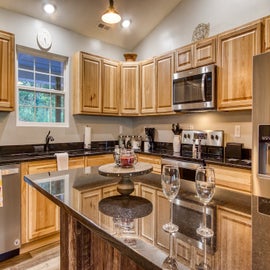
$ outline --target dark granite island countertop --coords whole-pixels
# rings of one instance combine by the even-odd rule
[[[110,196],[117,195],[116,186],[120,179],[116,177],[107,177],[103,176],[98,173],[98,167],[87,167],[85,168],[56,172],[51,172],[25,176],[25,181],[34,187],[60,207],[60,218],[61,222],[60,226],[61,252],[61,269],[117,269],[112,267],[117,264],[118,269],[141,270],[146,269],[162,269],[162,263],[167,256],[167,252],[157,240],[151,242],[145,240],[141,233],[142,223],[138,223],[144,221],[149,223],[148,217],[143,217],[135,221],[137,228],[130,239],[136,239],[135,246],[133,241],[126,241],[129,236],[116,235],[116,228],[113,223],[112,218],[101,213],[98,208],[98,204],[101,199]],[[214,201],[215,207],[226,207],[243,213],[250,214],[250,196],[243,195],[230,191],[217,188],[215,194]],[[160,175],[154,174],[149,174],[134,177],[135,188],[143,185],[156,190],[156,194],[161,191]],[[182,181],[179,198],[189,201],[194,199],[194,183],[187,183]],[[154,232],[155,236],[158,234],[157,230],[162,231],[160,228],[165,221],[169,214],[162,209],[158,209],[156,201],[153,205],[153,212],[160,212],[161,222],[155,217],[155,225],[157,231]],[[183,217],[182,219],[194,222],[193,217]],[[189,269],[188,267],[179,263],[179,269]],[[142,190],[137,189],[138,194],[142,195]],[[85,206],[82,204],[85,198],[87,202]],[[103,268],[94,268],[101,264]],[[186,243],[190,244],[188,238]]]
[[[95,218],[95,214],[91,215],[81,206],[82,202],[80,195],[86,192],[97,191],[102,187],[118,184],[119,178],[107,177],[99,175],[98,171],[98,167],[87,167],[78,169],[56,172],[51,172],[25,176],[25,181],[41,192],[41,193],[54,202],[60,207],[60,219],[61,265],[61,269],[113,269],[117,265],[117,269],[142,270],[162,269],[162,263],[168,255],[165,251],[142,239],[137,235],[132,236],[131,239],[135,239],[136,243],[128,241],[124,234],[116,236],[115,231],[115,226],[109,227],[108,224],[113,224],[111,217]],[[149,174],[150,175],[137,177],[134,180],[135,184],[137,178],[140,183],[144,182],[154,187],[160,187],[160,176]],[[190,269],[179,263],[179,269]],[[102,222],[105,220],[111,219],[105,227]],[[97,268],[103,265],[102,268]]]

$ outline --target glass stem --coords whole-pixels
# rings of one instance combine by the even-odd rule
[[[206,204],[204,204],[203,207],[203,225],[206,229],[207,226],[206,221]]]
[[[173,221],[173,203],[174,202],[170,201],[170,222],[172,225]]]
[[[206,238],[203,238],[204,246],[204,269],[207,269],[207,251]]]
[[[169,257],[172,258],[173,258],[174,254],[174,250],[173,241],[174,243],[173,235],[171,232],[169,235]]]

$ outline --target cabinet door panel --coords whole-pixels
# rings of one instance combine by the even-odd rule
[[[252,70],[253,56],[261,52],[261,41],[260,37],[261,27],[260,22],[228,33],[222,34],[218,37],[219,47],[218,79],[218,108],[226,110],[231,109],[231,110],[244,109],[250,109],[252,105]]]
[[[118,114],[119,110],[119,98],[120,76],[120,67],[118,62],[107,60],[103,60],[102,68],[103,66],[102,75],[102,86],[103,108],[103,113],[114,114]]]
[[[135,115],[139,114],[139,102],[140,98],[139,79],[139,64],[135,63],[130,64],[128,63],[123,63],[121,67],[121,112],[122,114],[131,115]]]
[[[192,45],[188,45],[180,48],[175,51],[175,72],[179,72],[185,70],[190,69],[194,66],[193,63],[193,47]]]
[[[157,101],[157,112],[172,112],[172,82],[173,72],[174,66],[173,53],[170,53],[156,58],[156,79]]]
[[[212,38],[204,40],[195,43],[194,47],[194,66],[197,67],[211,64],[216,62],[216,38]]]
[[[0,111],[13,111],[14,109],[15,78],[14,74],[15,72],[14,49],[15,39],[13,34],[0,31]]]
[[[235,212],[228,210],[218,209],[218,233],[217,237],[218,245],[218,250],[220,266],[218,269],[222,270],[235,269],[233,270],[251,269],[251,218],[249,215],[245,215],[239,212]]]
[[[141,65],[141,113],[144,114],[151,113],[155,113],[156,111],[156,99],[155,78],[155,64],[153,59],[150,59],[152,60],[142,62]]]
[[[82,65],[82,110],[88,112],[101,112],[101,60],[102,59],[91,56],[85,55],[83,56]]]
[[[264,19],[264,50],[265,52],[270,51],[270,17],[268,17]]]

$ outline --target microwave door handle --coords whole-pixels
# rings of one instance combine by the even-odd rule
[[[202,76],[201,87],[202,97],[203,101],[207,100],[205,98],[205,82],[206,76],[205,72]]]

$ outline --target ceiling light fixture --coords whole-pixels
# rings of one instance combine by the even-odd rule
[[[109,0],[110,5],[108,9],[106,11],[102,16],[102,21],[104,21],[104,22],[109,24],[113,24],[117,23],[121,21],[121,17],[119,13],[116,10],[113,5],[114,3],[114,1],[113,0]]]
[[[128,19],[124,19],[126,20],[123,20],[121,25],[122,25],[123,28],[128,28],[130,26],[131,22],[132,21]]]
[[[48,14],[53,14],[55,11],[55,6],[52,4],[48,3],[43,6],[43,10]]]

